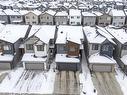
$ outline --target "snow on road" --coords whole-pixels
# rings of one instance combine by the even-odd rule
[[[123,75],[123,72],[120,71],[119,68],[117,68],[115,69],[117,74],[115,75],[117,76],[115,76],[117,80],[120,85],[121,89],[122,90],[124,95],[127,95],[127,77],[124,73]]]
[[[24,68],[18,68],[18,69],[10,71],[6,77],[5,78],[0,85],[0,93],[25,93],[32,94],[30,93],[35,94],[52,94],[54,89],[55,73],[52,69],[47,72],[42,71],[26,70],[22,69]]]

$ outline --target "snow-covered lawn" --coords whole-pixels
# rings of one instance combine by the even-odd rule
[[[54,89],[55,76],[55,72],[53,72],[53,69],[51,69],[47,72],[41,71],[25,70],[22,68],[17,68],[19,69],[11,70],[8,74],[4,79],[0,85],[0,93],[5,93],[3,92],[8,93],[27,93],[31,94],[29,93],[42,94],[52,94]]]
[[[116,78],[118,82],[119,83],[124,95],[127,95],[127,76],[125,75],[123,75],[125,74],[118,69],[120,68],[117,68],[115,69],[117,74],[116,73]]]

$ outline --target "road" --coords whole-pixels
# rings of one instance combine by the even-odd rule
[[[97,73],[93,73],[93,78],[92,76],[93,83],[98,92],[98,95],[123,95],[122,91],[121,90],[120,86],[117,81],[115,77],[115,74],[113,73],[103,73],[95,72]]]
[[[71,94],[72,95],[79,95],[80,94],[79,79],[79,72],[67,71],[61,71],[59,72],[58,72],[56,76],[54,90],[54,94],[60,95],[61,94],[67,95]]]

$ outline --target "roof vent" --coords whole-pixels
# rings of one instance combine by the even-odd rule
[[[63,31],[59,32],[62,34],[63,34]]]

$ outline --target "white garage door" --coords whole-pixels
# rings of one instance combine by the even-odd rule
[[[102,72],[111,72],[112,70],[112,66],[110,65],[93,65],[93,69],[92,67],[93,71]]]

